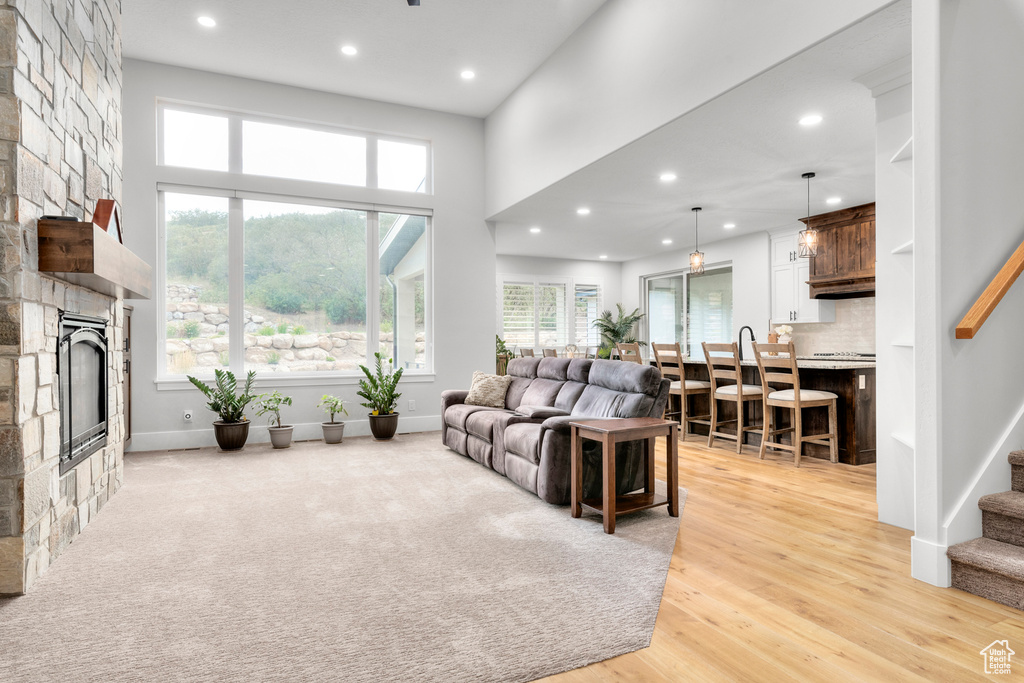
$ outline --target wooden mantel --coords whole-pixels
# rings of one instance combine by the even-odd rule
[[[73,221],[40,219],[38,225],[39,270],[65,281],[109,296],[127,299],[150,299],[152,292],[152,268],[120,243],[117,238],[92,223]]]

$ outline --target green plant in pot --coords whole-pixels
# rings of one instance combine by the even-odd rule
[[[512,356],[512,353],[507,346],[505,341],[498,335],[496,335],[496,374],[501,375],[505,375],[507,372],[507,366],[508,362]]]
[[[366,378],[360,379],[358,395],[366,400],[360,404],[370,409],[369,419],[371,431],[376,439],[381,440],[392,439],[397,429],[399,413],[393,412],[402,393],[396,393],[397,384],[402,376],[403,368],[394,369],[392,359],[387,357],[388,371],[384,370],[385,355],[380,352],[375,352],[375,372],[371,372],[365,365],[359,365]]]
[[[291,445],[293,425],[282,425],[281,409],[282,405],[292,405],[292,398],[275,391],[268,393],[263,393],[257,398],[255,406],[258,416],[269,415],[269,430],[272,446],[276,448],[286,448]]]
[[[617,306],[617,319],[613,320],[611,311],[605,310],[592,324],[601,335],[602,346],[599,352],[599,358],[609,358],[617,343],[637,343],[645,347],[647,342],[636,340],[635,328],[645,315],[637,309],[627,315],[620,302]]]
[[[244,413],[245,407],[257,397],[252,392],[256,374],[253,370],[249,372],[240,394],[238,392],[238,383],[233,373],[227,370],[215,369],[215,385],[212,389],[204,381],[192,376],[187,377],[209,400],[207,407],[221,418],[213,423],[216,440],[221,449],[227,451],[239,450],[243,447],[247,439],[250,424]]]
[[[321,422],[325,444],[333,444],[342,442],[345,424],[344,421],[335,421],[335,414],[341,414],[348,415],[344,402],[341,398],[335,396],[324,394],[318,406],[321,408],[330,416],[330,422]]]

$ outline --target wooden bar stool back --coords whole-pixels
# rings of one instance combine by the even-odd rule
[[[752,342],[761,378],[764,401],[764,429],[759,456],[763,460],[767,448],[793,451],[795,466],[800,467],[802,444],[807,442],[830,446],[830,462],[838,462],[837,395],[831,392],[812,390],[801,390],[796,356],[793,341],[784,344],[778,343],[773,344]],[[815,407],[827,407],[829,432],[825,434],[804,435],[802,429],[802,409]],[[781,429],[773,428],[775,408],[788,408],[792,414],[792,427]],[[778,442],[777,437],[785,433],[792,433],[792,444]],[[782,385],[789,388],[778,390],[770,385]]]
[[[533,349],[520,349],[521,357],[533,357],[535,356],[534,351]]]
[[[641,356],[639,343],[616,343],[616,348],[618,352],[620,360],[625,361],[634,362],[640,364],[644,363]]]
[[[762,433],[761,425],[744,425],[744,408],[747,402],[763,400],[763,388],[759,385],[743,385],[737,343],[702,343],[711,382],[711,422],[708,443],[709,448],[713,446],[715,438],[736,439],[736,453],[741,453],[745,432]],[[737,418],[733,420],[720,420],[718,416],[719,410],[718,401],[732,402],[736,404]],[[736,421],[736,430],[735,434],[718,431],[719,425],[731,423]]]
[[[711,386],[710,382],[696,380],[686,380],[684,369],[684,356],[678,343],[668,344],[651,343],[656,364],[664,377],[672,380],[670,392],[670,404],[678,400],[678,410],[673,406],[666,410],[665,418],[671,419],[677,416],[682,427],[681,438],[685,439],[688,432],[688,423],[710,424],[710,415],[689,416],[688,396],[700,394],[706,395],[710,398]]]
[[[542,350],[543,357],[557,357],[558,355],[557,349],[551,348],[546,348]]]

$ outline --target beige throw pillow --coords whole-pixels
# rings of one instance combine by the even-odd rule
[[[506,375],[502,376],[485,373],[481,371],[475,371],[469,393],[464,402],[465,404],[500,408],[504,408],[506,392],[514,376]]]

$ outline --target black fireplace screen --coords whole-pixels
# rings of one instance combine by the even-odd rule
[[[60,332],[57,369],[60,383],[61,445],[61,474],[107,444],[107,354],[106,322],[98,318],[62,313],[60,319]]]

